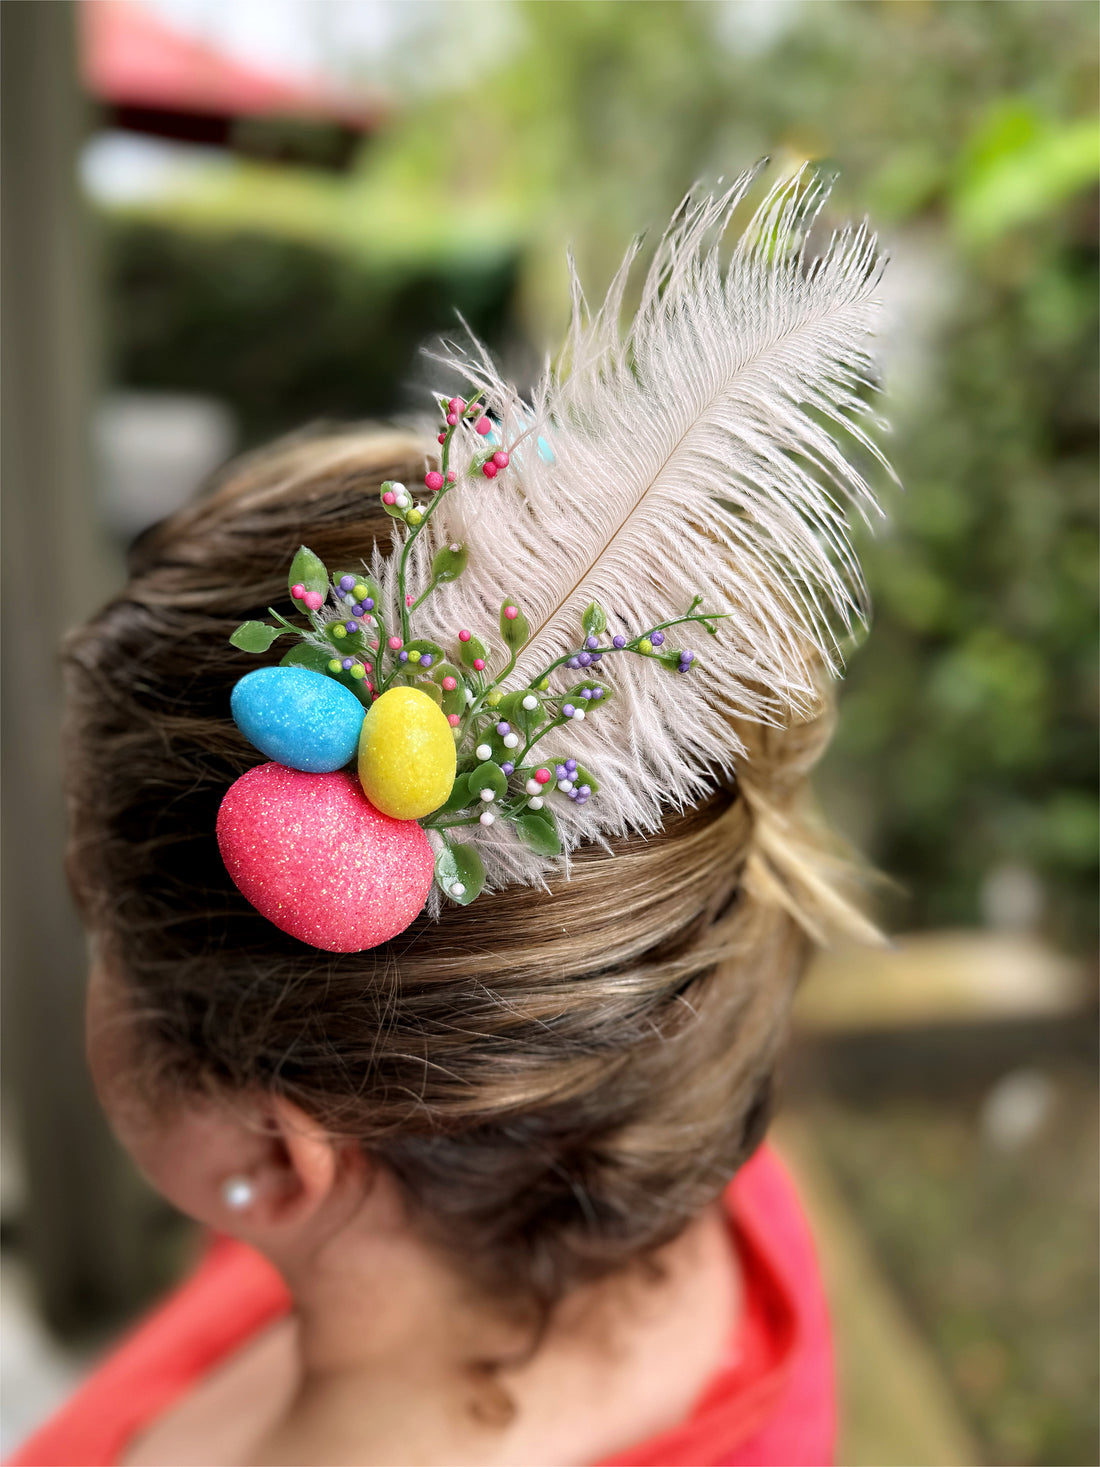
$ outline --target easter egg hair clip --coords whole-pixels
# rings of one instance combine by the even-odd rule
[[[622,303],[639,245],[632,247],[595,316],[573,277],[573,317],[564,353],[527,400],[499,377],[481,346],[448,346],[440,358],[472,384],[469,397],[438,397],[441,420],[421,489],[384,482],[380,502],[395,524],[390,555],[374,546],[358,567],[327,566],[304,545],[289,566],[288,591],[296,617],[246,622],[230,638],[240,650],[261,655],[284,637],[294,641],[280,663],[245,674],[232,691],[232,717],[266,760],[232,784],[219,809],[217,835],[225,865],[245,897],[276,926],[326,951],[361,951],[397,935],[419,915],[511,883],[543,884],[580,843],[660,829],[664,810],[694,803],[743,756],[736,720],[773,721],[813,709],[818,668],[840,671],[842,644],[864,618],[864,589],[844,509],[877,510],[873,494],[846,447],[885,464],[867,432],[874,368],[868,347],[882,258],[866,227],[845,228],[813,259],[806,238],[827,197],[828,182],[805,170],[769,192],[725,258],[725,237],[758,172],[753,169],[724,192],[685,200],[657,249],[631,323],[621,329]]]

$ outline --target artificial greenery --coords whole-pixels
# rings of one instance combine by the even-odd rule
[[[724,613],[705,613],[697,596],[682,616],[667,619],[635,635],[601,639],[608,626],[605,610],[594,601],[584,609],[580,642],[510,689],[505,688],[532,633],[517,599],[505,599],[499,612],[499,637],[506,660],[493,671],[494,649],[463,629],[449,658],[439,643],[412,635],[416,610],[441,585],[457,579],[467,566],[467,545],[445,545],[433,557],[429,581],[415,600],[407,587],[410,551],[444,498],[461,482],[449,467],[456,434],[489,431],[480,398],[440,400],[444,424],[439,468],[426,474],[429,499],[419,504],[404,485],[385,480],[379,490],[383,507],[406,528],[396,564],[395,613],[387,614],[384,592],[368,574],[334,573],[305,545],[295,554],[288,576],[288,591],[305,625],[268,608],[274,622],[247,621],[229,639],[237,649],[258,655],[284,635],[297,639],[281,662],[335,677],[368,707],[393,687],[412,687],[433,698],[449,721],[457,748],[457,773],[448,799],[420,822],[444,840],[436,869],[437,883],[448,897],[466,906],[484,887],[485,871],[475,845],[450,840],[448,831],[505,821],[528,848],[544,858],[561,854],[562,842],[547,798],[559,793],[582,805],[599,790],[597,781],[573,757],[537,749],[543,740],[609,705],[615,692],[600,674],[602,658],[619,652],[643,656],[682,674],[694,666],[694,654],[666,645],[669,628],[696,624],[713,636]],[[468,457],[467,477],[509,465],[509,454],[491,445]],[[553,679],[578,667],[583,657],[587,676],[555,688]]]

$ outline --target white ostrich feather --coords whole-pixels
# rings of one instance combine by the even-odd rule
[[[871,489],[848,453],[885,463],[869,435],[866,393],[876,379],[869,345],[882,260],[865,226],[843,229],[811,260],[806,240],[829,186],[806,171],[778,185],[754,213],[723,266],[725,239],[756,175],[755,169],[719,195],[687,198],[661,241],[642,284],[639,308],[624,331],[620,317],[639,246],[632,246],[597,313],[590,314],[572,267],[573,313],[565,350],[527,402],[498,375],[483,348],[450,346],[442,358],[485,394],[512,464],[494,480],[463,474],[482,444],[470,431],[456,435],[458,482],[440,501],[411,554],[410,590],[426,585],[431,556],[443,544],[460,541],[469,547],[468,568],[456,582],[440,587],[417,612],[416,632],[450,644],[463,625],[493,645],[494,672],[506,664],[496,631],[502,601],[518,601],[532,627],[508,687],[525,687],[552,660],[582,645],[581,614],[593,599],[608,612],[608,633],[633,635],[685,612],[697,595],[705,612],[725,614],[714,637],[696,623],[669,630],[667,646],[693,648],[696,668],[686,676],[629,652],[605,656],[600,667],[615,695],[581,724],[555,730],[535,751],[542,761],[573,755],[600,780],[599,793],[581,808],[555,800],[565,852],[582,841],[660,828],[663,808],[690,803],[744,755],[732,719],[771,721],[804,714],[814,704],[816,668],[840,669],[843,644],[865,615],[864,588],[846,517],[878,510]],[[492,884],[543,881],[547,865],[500,823],[474,830]],[[392,600],[396,593],[393,558],[374,567]],[[549,463],[536,445],[541,437],[553,453]]]

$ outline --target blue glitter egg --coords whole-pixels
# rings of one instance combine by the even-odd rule
[[[304,668],[290,666],[261,668],[238,680],[231,695],[231,711],[238,728],[263,755],[285,767],[309,773],[335,772],[355,758],[365,710],[354,694],[333,679]]]

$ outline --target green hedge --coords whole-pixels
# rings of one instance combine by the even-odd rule
[[[110,362],[113,381],[127,388],[205,393],[226,401],[237,414],[245,443],[252,444],[316,419],[360,419],[425,405],[421,387],[430,379],[418,349],[430,337],[457,329],[456,309],[483,339],[498,343],[509,315],[516,274],[515,259],[497,257],[397,270],[374,269],[337,252],[258,233],[206,235],[143,222],[104,220]]]

